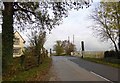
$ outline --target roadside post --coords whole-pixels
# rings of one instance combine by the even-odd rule
[[[84,41],[81,41],[81,45],[82,51],[81,50],[82,54],[81,58],[83,58],[84,54]]]
[[[52,49],[50,47],[50,56],[52,56]]]

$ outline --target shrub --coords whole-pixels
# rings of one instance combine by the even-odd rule
[[[105,51],[104,54],[104,58],[111,57],[118,58],[120,55],[120,51],[118,52],[112,50],[110,51]]]

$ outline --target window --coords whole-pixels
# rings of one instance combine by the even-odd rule
[[[15,38],[14,44],[17,45],[19,45],[20,41],[20,39],[19,38]]]
[[[21,53],[21,49],[19,48],[14,48],[13,50],[13,54],[20,54]]]

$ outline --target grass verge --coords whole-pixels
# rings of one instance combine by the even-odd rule
[[[120,70],[120,59],[116,59],[108,58],[104,59],[94,58],[83,57],[85,58],[82,59],[90,61],[101,64],[107,65],[112,67],[119,68]]]
[[[15,75],[13,77],[12,75],[10,79],[9,77],[9,80],[6,79],[6,80],[2,82],[9,81],[42,81],[46,80],[45,76],[48,72],[51,66],[52,59],[51,58],[47,58],[43,61],[44,62],[37,67],[34,67],[26,71],[21,71]]]

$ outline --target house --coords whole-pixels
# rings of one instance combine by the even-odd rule
[[[13,51],[13,57],[19,57],[23,54],[25,41],[18,31],[17,30],[14,34],[14,38]]]

